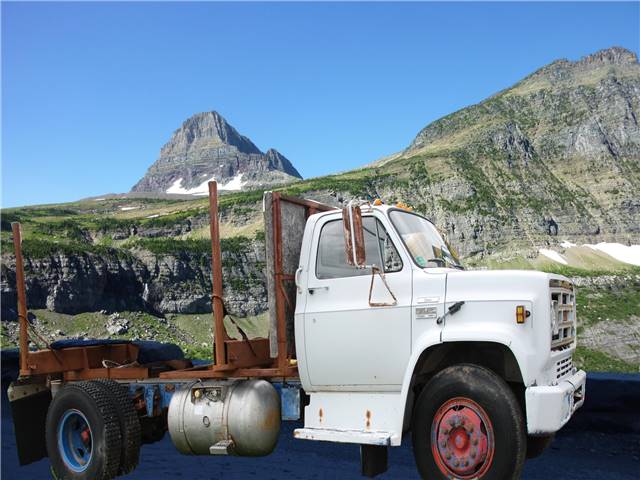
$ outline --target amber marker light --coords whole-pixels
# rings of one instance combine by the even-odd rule
[[[396,205],[396,207],[410,212],[413,211],[412,207],[411,207],[407,204],[403,202],[397,202]]]
[[[516,308],[516,320],[518,324],[523,324],[525,321],[527,314],[527,310],[526,312],[525,306],[519,305]]]

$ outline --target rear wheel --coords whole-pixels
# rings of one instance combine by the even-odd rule
[[[486,368],[465,364],[446,368],[433,377],[419,396],[414,414],[412,429],[414,454],[419,472],[424,479],[466,479],[502,480],[519,478],[526,452],[526,437],[522,412],[515,396],[504,380]]]
[[[100,388],[89,381],[66,385],[56,394],[47,413],[46,430],[47,453],[56,479],[86,480],[95,479],[107,480],[116,476],[120,465],[121,437],[117,414],[109,396]]]
[[[91,381],[102,389],[110,398],[111,402],[115,407],[118,418],[122,440],[120,466],[118,474],[123,475],[132,472],[136,467],[138,463],[141,441],[141,427],[139,419],[126,387],[109,378]]]

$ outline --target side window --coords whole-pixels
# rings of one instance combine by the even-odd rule
[[[321,279],[327,279],[357,276],[370,274],[370,269],[358,269],[347,264],[345,256],[345,250],[342,221],[336,220],[326,223],[322,228],[320,235],[316,265],[316,278]],[[402,269],[402,262],[398,253],[382,224],[372,216],[365,216],[363,220],[366,259],[366,263],[384,267],[384,272],[395,272]]]

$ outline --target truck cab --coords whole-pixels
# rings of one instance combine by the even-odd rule
[[[575,289],[567,277],[534,271],[465,271],[452,249],[429,220],[407,209],[382,205],[368,205],[314,214],[307,219],[296,276],[295,340],[300,379],[311,401],[305,410],[305,427],[294,431],[297,438],[387,446],[401,445],[403,433],[411,431],[419,471],[426,478],[481,478],[491,472],[502,472],[498,478],[517,478],[525,458],[537,454],[583,403],[586,374],[572,365],[576,331]],[[364,259],[360,264],[349,247],[359,243]]]

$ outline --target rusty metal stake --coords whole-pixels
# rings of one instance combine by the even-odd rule
[[[28,357],[29,353],[28,346],[28,325],[26,301],[26,293],[24,271],[23,260],[21,248],[21,227],[19,222],[13,222],[12,226],[14,250],[16,259],[16,280],[18,307],[19,327],[20,372],[20,375],[29,375],[30,371],[28,363]]]
[[[223,297],[221,251],[220,242],[217,194],[217,182],[213,181],[208,183],[209,191],[210,215],[210,226],[212,253],[212,300],[214,327],[215,363],[217,366],[226,364],[225,345],[226,331],[224,325],[224,310]]]
[[[286,310],[284,289],[282,285],[283,279],[282,241],[281,206],[281,198],[279,192],[273,192],[272,198],[273,206],[273,224],[275,268],[276,293],[277,336],[278,350],[277,365],[280,370],[284,370],[287,365],[287,353]]]

